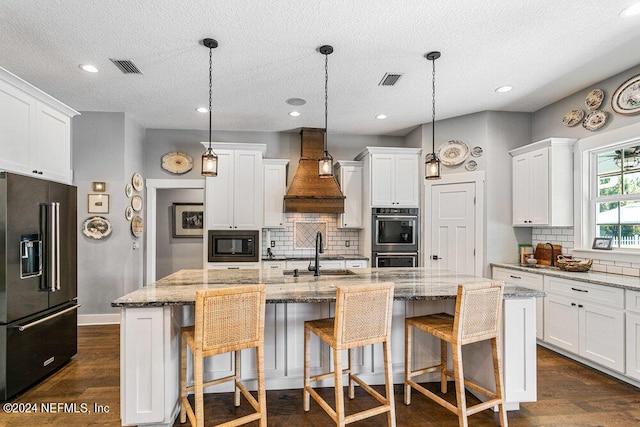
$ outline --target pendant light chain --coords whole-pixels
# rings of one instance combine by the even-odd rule
[[[435,58],[432,61],[432,152],[435,153],[435,113],[436,109],[435,96],[435,92],[436,88],[435,83]]]
[[[209,49],[209,124],[208,143],[208,147],[202,157],[202,167],[201,174],[206,177],[216,177],[218,173],[218,157],[212,148],[212,101],[213,71],[212,62],[213,64],[212,55],[213,49],[218,47],[218,43],[215,39],[207,38],[202,40],[202,44]]]
[[[209,148],[211,151],[212,131],[212,124],[211,126],[212,120],[212,49],[210,46],[209,63]]]
[[[325,154],[328,150],[327,142],[328,118],[328,54],[325,54],[325,129],[324,148]]]

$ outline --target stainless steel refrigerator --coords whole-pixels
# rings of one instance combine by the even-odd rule
[[[7,400],[23,391],[70,360],[77,352],[77,271],[76,265],[77,247],[77,192],[76,187],[0,171],[0,399]]]

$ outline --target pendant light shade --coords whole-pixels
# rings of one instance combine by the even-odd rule
[[[218,172],[218,157],[213,150],[211,145],[212,137],[212,50],[218,46],[218,42],[216,40],[209,38],[205,38],[202,42],[205,47],[209,48],[209,140],[209,145],[202,157],[202,163],[201,174],[206,177],[216,177]]]
[[[432,62],[432,152],[426,156],[425,167],[425,178],[429,180],[441,179],[441,165],[440,161],[435,153],[435,129],[436,125],[435,114],[435,60],[439,58],[442,54],[438,51],[433,51],[426,54],[425,57]]]
[[[328,55],[333,52],[333,47],[328,45],[324,45],[319,48],[320,53],[325,54],[325,119],[324,142],[324,155],[318,162],[319,171],[317,175],[321,178],[330,178],[334,176],[334,167],[333,158],[328,151],[327,121],[328,115]]]

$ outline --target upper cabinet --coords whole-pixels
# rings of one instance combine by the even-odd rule
[[[369,182],[371,207],[419,207],[420,159],[421,149],[409,148],[398,148],[368,147],[357,156],[355,160],[364,160]]]
[[[359,161],[340,161],[336,163],[336,176],[341,188],[342,193],[345,197],[344,208],[344,213],[340,214],[338,220],[338,228],[363,228],[363,188],[364,181],[363,162]]]
[[[53,98],[21,79],[5,70],[0,68],[0,138],[0,169],[15,172],[66,183],[72,183],[71,157],[71,118],[79,113]]]
[[[522,227],[545,226],[573,226],[573,146],[576,139],[558,138],[551,138],[509,151],[512,157],[513,183],[513,225]]]
[[[263,211],[262,180],[263,175],[262,162],[263,154],[266,150],[266,144],[248,144],[216,143],[211,145],[218,158],[218,173],[216,177],[206,178],[205,197],[206,229],[249,229],[256,230],[261,228]],[[209,143],[203,143],[206,147]]]
[[[286,192],[287,166],[290,160],[282,159],[263,159],[263,185],[264,197],[263,228],[284,228],[284,196]]]

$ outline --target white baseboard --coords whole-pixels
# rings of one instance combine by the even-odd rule
[[[120,324],[120,313],[115,313],[113,314],[102,314],[82,315],[78,315],[78,326],[93,325]]]

